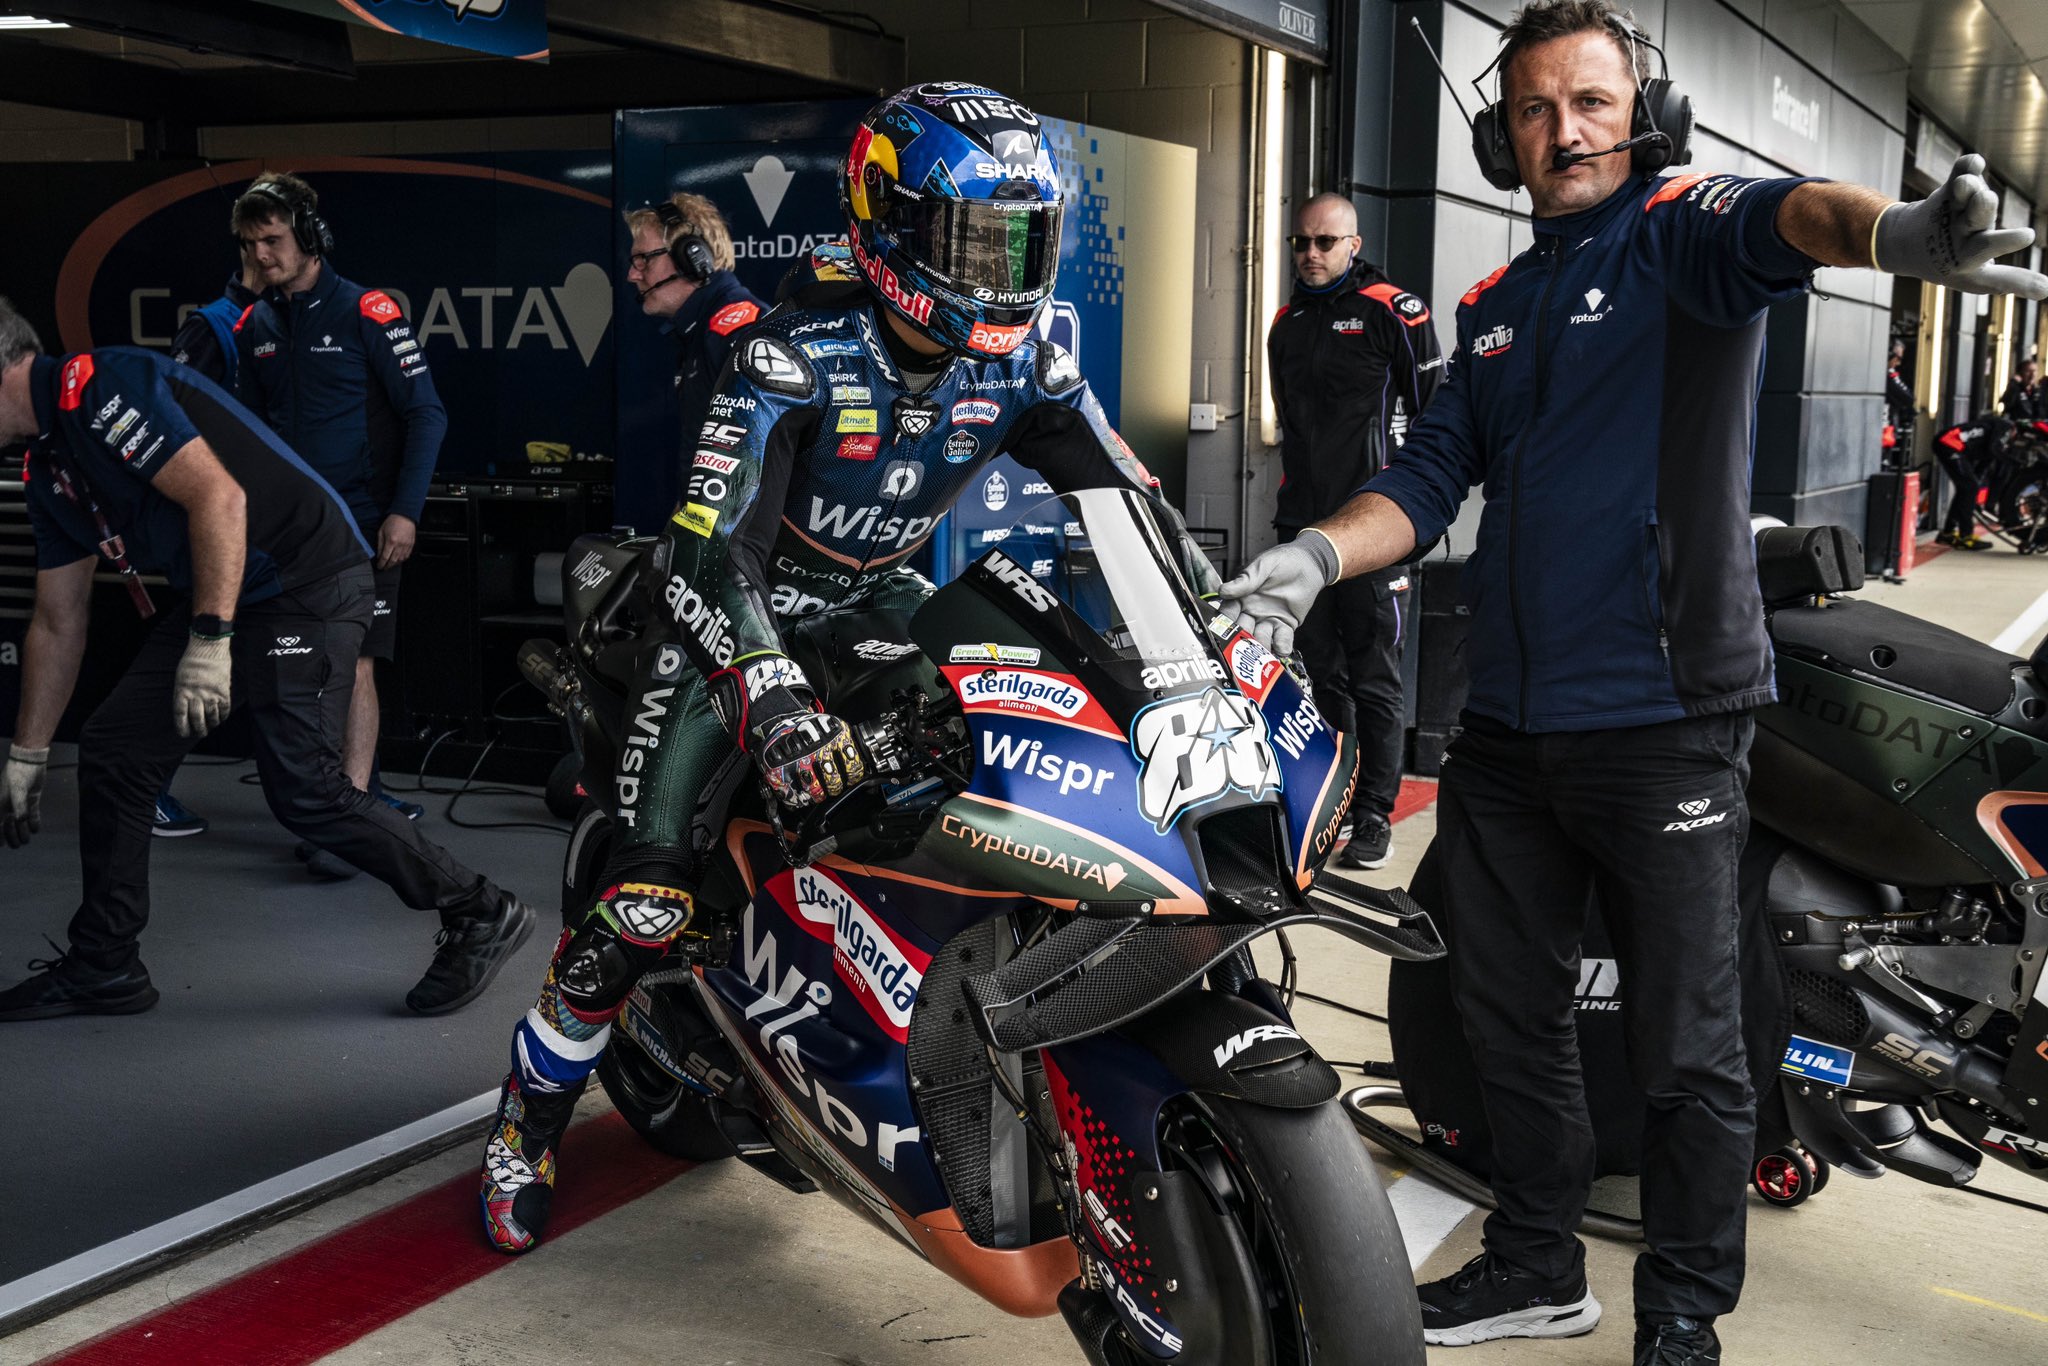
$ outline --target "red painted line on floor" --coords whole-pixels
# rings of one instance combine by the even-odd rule
[[[1437,797],[1438,783],[1435,779],[1417,779],[1403,778],[1389,821],[1396,823],[1433,805]]]
[[[477,1173],[471,1171],[277,1259],[43,1361],[42,1366],[188,1366],[205,1361],[241,1366],[305,1366],[508,1264],[512,1259],[488,1246],[481,1233]],[[562,1146],[569,1179],[558,1190],[548,1236],[551,1241],[669,1182],[691,1166],[653,1150],[616,1112],[575,1126]]]

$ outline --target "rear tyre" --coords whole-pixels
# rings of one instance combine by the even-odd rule
[[[1160,1142],[1166,1167],[1195,1172],[1248,1251],[1263,1290],[1273,1366],[1422,1366],[1425,1356],[1418,1302],[1402,1235],[1361,1140],[1336,1103],[1299,1111],[1268,1108],[1217,1096],[1183,1097],[1167,1107]],[[1156,1366],[1156,1360],[1127,1345],[1118,1366]]]
[[[598,1068],[599,1080],[612,1103],[646,1142],[667,1155],[701,1163],[732,1157],[736,1151],[718,1123],[717,1102],[689,1088],[664,1070],[633,1040],[615,1029]]]

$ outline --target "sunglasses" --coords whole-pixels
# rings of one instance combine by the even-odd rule
[[[631,269],[644,273],[649,267],[652,261],[669,255],[668,249],[665,247],[649,251],[630,253],[628,258]]]
[[[1350,240],[1350,236],[1290,234],[1286,240],[1292,251],[1297,254],[1306,252],[1312,243],[1317,251],[1327,254],[1332,251],[1338,243]]]

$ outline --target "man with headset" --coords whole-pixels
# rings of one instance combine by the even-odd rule
[[[1745,833],[1749,709],[1775,700],[1771,655],[1754,574],[1748,485],[1767,306],[1799,295],[1816,266],[1873,267],[1962,290],[2048,296],[2048,277],[1989,262],[2030,242],[2028,230],[1995,230],[1996,202],[1969,157],[1929,199],[1902,206],[1869,189],[1817,181],[1653,174],[1686,158],[1690,103],[1647,70],[1647,38],[1603,0],[1535,0],[1502,31],[1500,101],[1475,119],[1474,149],[1494,185],[1530,188],[1535,244],[1463,297],[1452,373],[1389,466],[1336,514],[1256,560],[1223,590],[1227,609],[1280,652],[1327,583],[1403,560],[1441,535],[1471,487],[1483,481],[1488,500],[1462,586],[1471,607],[1468,710],[1445,764],[1438,808],[1452,981],[1493,1129],[1494,1195],[1482,1254],[1455,1275],[1420,1287],[1425,1337],[1434,1345],[1588,1332],[1599,1320],[1577,1235],[1595,1157],[1572,1029],[1585,891],[1594,886],[1619,955],[1633,1074],[1647,1098],[1641,1180],[1645,1242],[1634,1281],[1637,1366],[1704,1366],[1721,1360],[1712,1320],[1736,1307],[1755,1110],[1738,1018],[1736,868]]]
[[[374,662],[393,659],[401,568],[412,552],[418,523],[448,421],[428,370],[424,350],[399,306],[388,294],[346,280],[325,263],[334,243],[311,186],[289,173],[265,173],[233,205],[232,228],[261,271],[265,292],[238,323],[239,396],[344,497],[374,555],[375,591],[372,624],[363,642],[343,747],[345,773],[355,785],[416,820],[420,808],[385,795],[375,777],[380,716]],[[304,844],[299,851],[316,877],[353,877],[352,867]]]
[[[657,479],[640,481],[655,491],[644,506],[624,509],[642,531],[658,528],[679,503],[682,463],[694,449],[709,412],[713,388],[731,352],[737,332],[763,314],[764,306],[734,275],[734,253],[728,226],[716,206],[704,196],[682,192],[627,214],[627,226],[633,235],[628,277],[645,315],[663,320],[677,347],[675,384],[679,401],[681,438],[674,458],[663,460]]]

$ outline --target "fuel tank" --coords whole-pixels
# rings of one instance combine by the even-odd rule
[[[1780,609],[1771,615],[1780,702],[1758,711],[1750,799],[1755,818],[1862,876],[1906,887],[1997,882],[2041,874],[2048,852],[2048,702],[2028,662],[1944,628],[1873,603],[1838,599]]]

